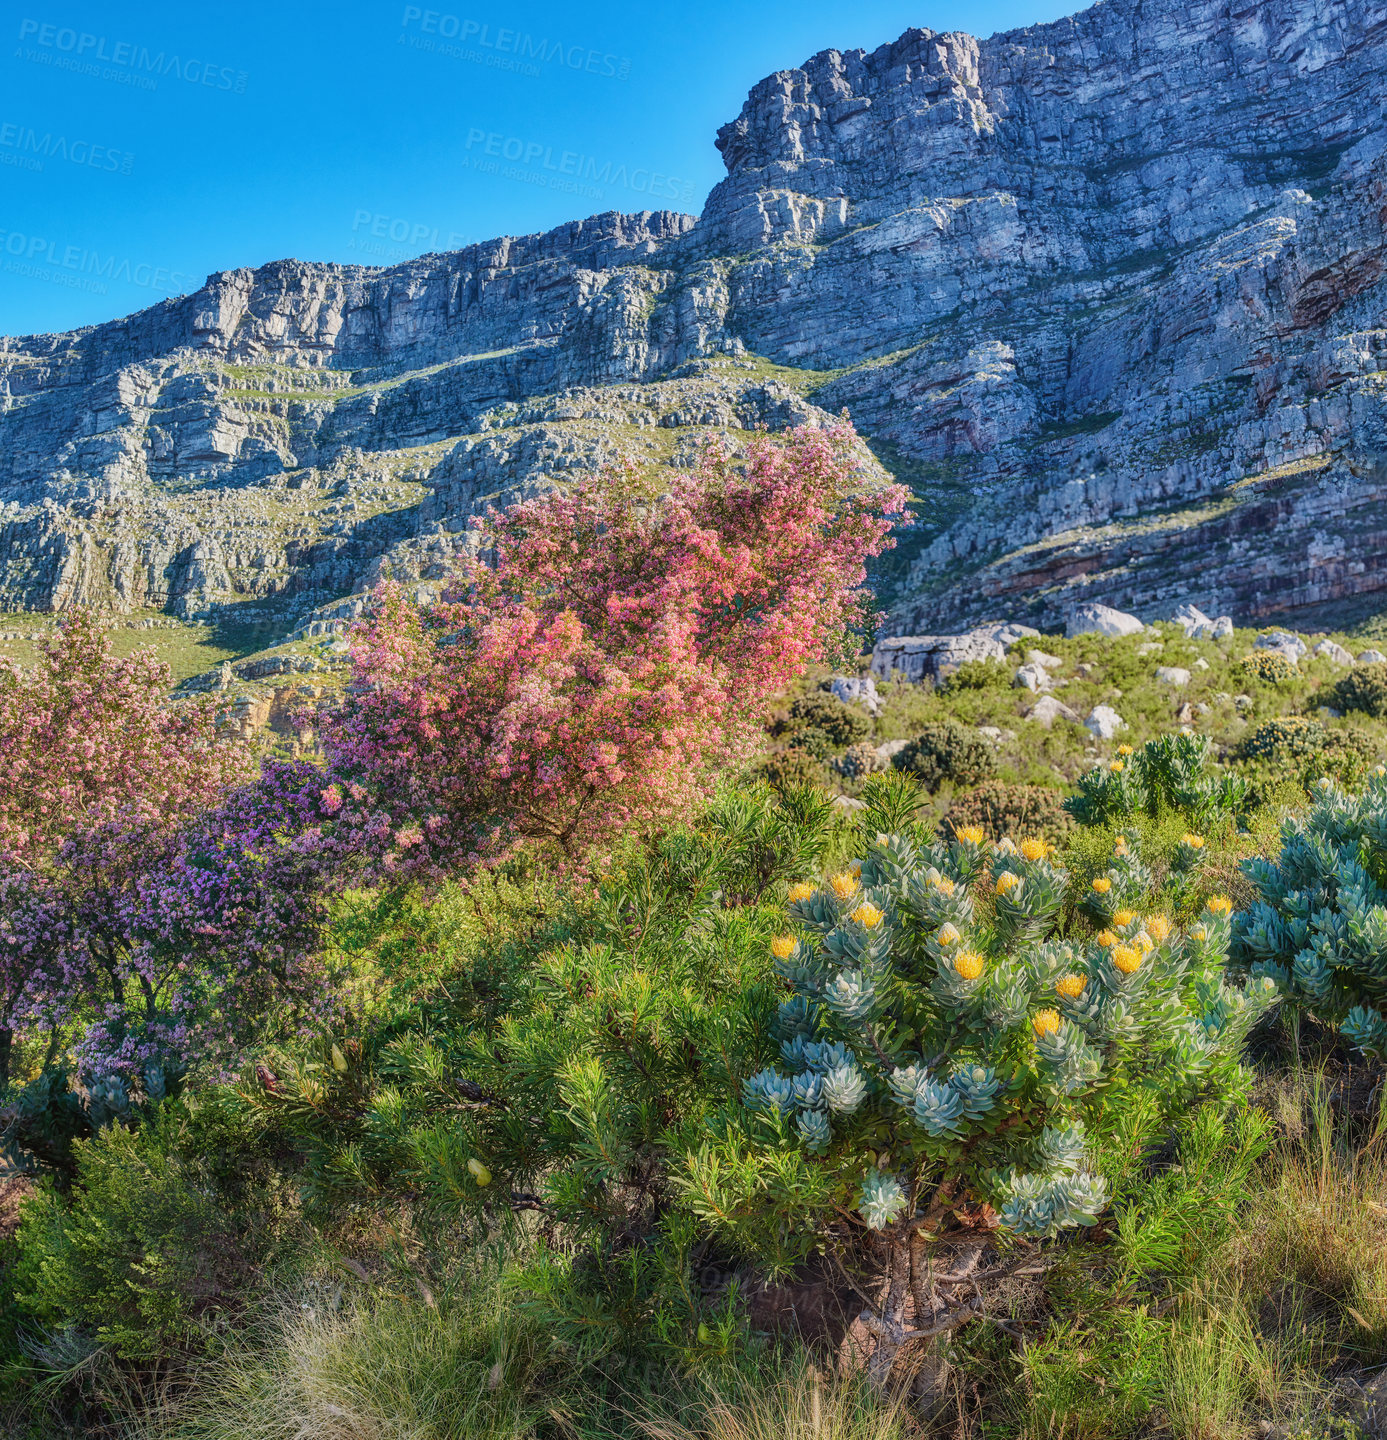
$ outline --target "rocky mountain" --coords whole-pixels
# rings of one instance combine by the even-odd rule
[[[920,523],[878,579],[897,633],[955,630],[989,618],[1056,624],[1084,600],[1161,615],[1183,600],[1247,621],[1387,606],[1387,0],[1105,0],[1072,18],[982,39],[915,29],[876,51],[828,51],[761,81],[716,141],[729,171],[699,215],[603,213],[536,237],[504,238],[382,269],[291,261],[212,275],[200,291],[104,326],[0,342],[0,608],[55,609],[79,600],[177,611],[300,614],[358,591],[385,570],[426,580],[443,572],[472,512],[631,452],[653,464],[682,464],[704,431],[795,423],[847,407],[878,459],[915,489]]]

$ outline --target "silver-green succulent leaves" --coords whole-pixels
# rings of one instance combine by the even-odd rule
[[[1233,1067],[1250,1024],[1277,998],[1269,980],[1234,986],[1224,974],[1230,922],[1217,905],[1182,934],[1164,914],[1106,905],[1104,933],[1063,938],[1054,934],[1070,878],[1040,840],[988,845],[965,835],[948,846],[883,834],[852,869],[836,874],[789,907],[797,942],[777,971],[791,990],[773,1023],[784,1069],[765,1070],[744,1083],[745,1131],[754,1158],[734,1165],[743,1197],[766,1191],[836,1195],[835,1206],[853,1205],[868,1228],[886,1228],[941,1190],[991,1201],[1003,1224],[1019,1234],[1049,1235],[1091,1222],[1107,1201],[1089,1151],[1089,1133],[1136,1084],[1160,1086],[1171,1110],[1197,1091],[1218,1064]],[[1133,898],[1145,871],[1124,842],[1109,869],[1120,896]],[[717,1224],[736,1207],[710,1198],[724,1170],[710,1159],[696,1205]],[[753,1181],[756,1145],[771,1168]]]
[[[1245,862],[1242,867],[1259,891],[1260,899],[1235,918],[1234,954],[1257,976],[1273,982],[1287,998],[1340,1031],[1357,1049],[1387,1059],[1387,775],[1374,773],[1360,794],[1351,795],[1329,780],[1314,786],[1312,809],[1283,823],[1280,854],[1274,862],[1259,858]]]
[[[894,1176],[873,1167],[864,1174],[858,1198],[858,1210],[869,1229],[882,1230],[895,1220],[907,1206],[907,1197],[899,1182]]]

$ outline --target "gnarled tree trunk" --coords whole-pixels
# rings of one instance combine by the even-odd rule
[[[864,1372],[878,1391],[899,1391],[908,1385],[920,1405],[927,1407],[942,1398],[949,1376],[942,1342],[947,1334],[984,1313],[988,1286],[1003,1278],[1040,1273],[1050,1260],[1032,1251],[991,1266],[983,1265],[990,1241],[973,1230],[940,1237],[931,1234],[917,1223],[897,1222],[875,1238],[883,1264],[875,1305],[863,1309],[841,1344],[839,1362],[844,1372]]]

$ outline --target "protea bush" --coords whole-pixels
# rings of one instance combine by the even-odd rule
[[[1312,787],[1313,808],[1282,823],[1280,856],[1273,861],[1258,857],[1244,862],[1243,868],[1260,892],[1260,899],[1237,917],[1236,950],[1255,977],[1272,980],[1286,996],[1321,1021],[1339,1030],[1352,1044],[1368,1054],[1387,1059],[1387,773],[1380,765],[1361,793],[1353,796],[1328,779]]]
[[[1120,916],[1135,913],[1157,882],[1141,856],[1142,836],[1136,828],[1129,832],[1117,831],[1107,870],[1091,879],[1080,905],[1085,914],[1102,928],[1124,923]],[[1176,842],[1163,881],[1165,898],[1176,904],[1187,901],[1197,889],[1208,854],[1208,842],[1202,834],[1186,830]]]
[[[772,942],[773,966],[789,988],[772,1026],[776,1060],[744,1081],[740,1106],[723,1112],[688,1162],[682,1185],[696,1214],[775,1272],[787,1272],[819,1249],[859,1273],[857,1292],[874,1296],[849,1334],[874,1381],[885,1385],[912,1351],[979,1314],[992,1282],[1049,1264],[1055,1238],[1093,1224],[1110,1199],[1103,1171],[1104,1141],[1118,1133],[1129,1155],[1136,1130],[1233,1080],[1246,1030],[1277,997],[1268,978],[1233,986],[1225,976],[1231,906],[1218,898],[1183,932],[1159,909],[1115,905],[1095,916],[1098,934],[1056,933],[1070,878],[1043,840],[987,842],[965,826],[952,844],[924,843],[907,834],[879,834],[858,863],[790,890],[786,930]],[[1119,899],[1140,867],[1117,857]]]
[[[1128,821],[1138,815],[1156,816],[1175,811],[1208,826],[1241,816],[1249,806],[1249,788],[1244,778],[1227,772],[1216,776],[1208,772],[1213,746],[1206,736],[1183,732],[1158,737],[1134,751],[1132,746],[1120,745],[1115,759],[1097,764],[1079,780],[1079,793],[1065,802],[1065,807],[1081,825],[1091,826]]]

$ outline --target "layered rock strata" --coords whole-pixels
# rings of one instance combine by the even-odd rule
[[[1036,626],[1059,625],[1085,601],[1146,613],[1191,600],[1211,616],[1308,618],[1387,604],[1387,0],[1107,0],[1069,19],[981,39],[914,29],[877,51],[827,51],[762,81],[716,140],[729,171],[700,214],[606,215],[382,269],[291,261],[211,276],[201,291],[104,326],[4,342],[0,355],[0,608],[56,609],[80,600],[201,614],[231,605],[306,612],[391,570],[420,579],[444,570],[471,513],[632,453],[654,465],[683,464],[700,433],[816,420],[847,406],[880,461],[916,491],[920,524],[876,577],[898,634],[958,632],[1001,613]]]

